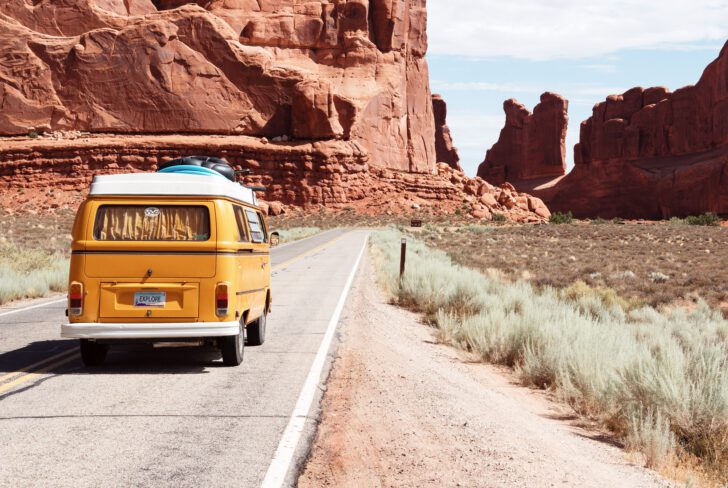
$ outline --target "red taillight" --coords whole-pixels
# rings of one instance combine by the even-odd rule
[[[69,316],[78,316],[82,315],[83,311],[83,284],[76,282],[72,282],[69,287],[69,293],[68,297],[69,303]]]
[[[219,316],[227,316],[229,307],[229,288],[227,283],[219,283],[216,288],[216,314]]]

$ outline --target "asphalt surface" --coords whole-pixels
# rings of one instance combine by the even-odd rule
[[[266,343],[260,347],[246,347],[243,366],[236,368],[223,367],[217,352],[194,349],[168,349],[112,348],[104,367],[86,369],[79,360],[76,341],[60,339],[60,325],[64,320],[65,301],[7,315],[9,308],[0,308],[0,487],[47,486],[97,487],[101,486],[254,487],[261,484],[293,412],[312,363],[367,237],[365,232],[336,230],[272,250],[273,313],[269,316]],[[305,457],[318,406],[318,394],[286,483],[295,483],[296,463]]]

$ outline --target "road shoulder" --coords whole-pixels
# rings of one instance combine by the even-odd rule
[[[329,486],[343,487],[450,486],[505,487],[529,486],[632,487],[664,487],[670,485],[652,472],[629,463],[623,451],[600,438],[599,433],[577,424],[564,407],[549,401],[545,393],[518,386],[509,372],[487,365],[471,362],[458,351],[436,343],[432,330],[418,322],[418,316],[388,304],[375,282],[370,259],[366,258],[350,298],[351,311],[341,330],[343,337],[322,404],[323,415],[309,458],[297,484],[303,488]]]

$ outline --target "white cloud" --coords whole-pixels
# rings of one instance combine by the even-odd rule
[[[607,55],[625,49],[713,49],[728,37],[728,0],[507,0],[429,0],[428,5],[430,52],[434,54],[459,55],[474,57],[503,56],[535,60],[568,59]]]
[[[545,92],[543,88],[536,85],[513,83],[464,82],[446,82],[432,79],[431,84],[433,92],[458,91],[482,91],[489,92],[522,93],[539,95]],[[596,96],[605,97],[611,94],[620,94],[628,90],[622,87],[608,86],[582,85],[562,85],[559,89],[551,90],[561,94],[569,94],[575,96]]]
[[[596,73],[605,74],[614,74],[617,70],[617,66],[613,64],[588,64],[583,67],[588,70]]]
[[[437,80],[432,80],[431,85],[434,91],[484,91],[493,92],[516,93],[538,93],[542,92],[537,86],[515,83],[500,83],[478,82],[445,82]]]

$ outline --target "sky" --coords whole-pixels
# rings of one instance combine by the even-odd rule
[[[716,58],[728,37],[728,0],[588,0],[428,0],[429,63],[432,91],[443,96],[448,106],[448,122],[465,172],[474,176],[487,151],[496,141],[504,123],[503,102],[514,97],[532,111],[544,91],[552,91],[564,96],[570,101],[567,146],[568,167],[573,167],[573,147],[578,141],[580,123],[591,115],[593,106],[611,94],[619,94],[633,87],[666,86],[672,90],[697,82],[706,66]]]

